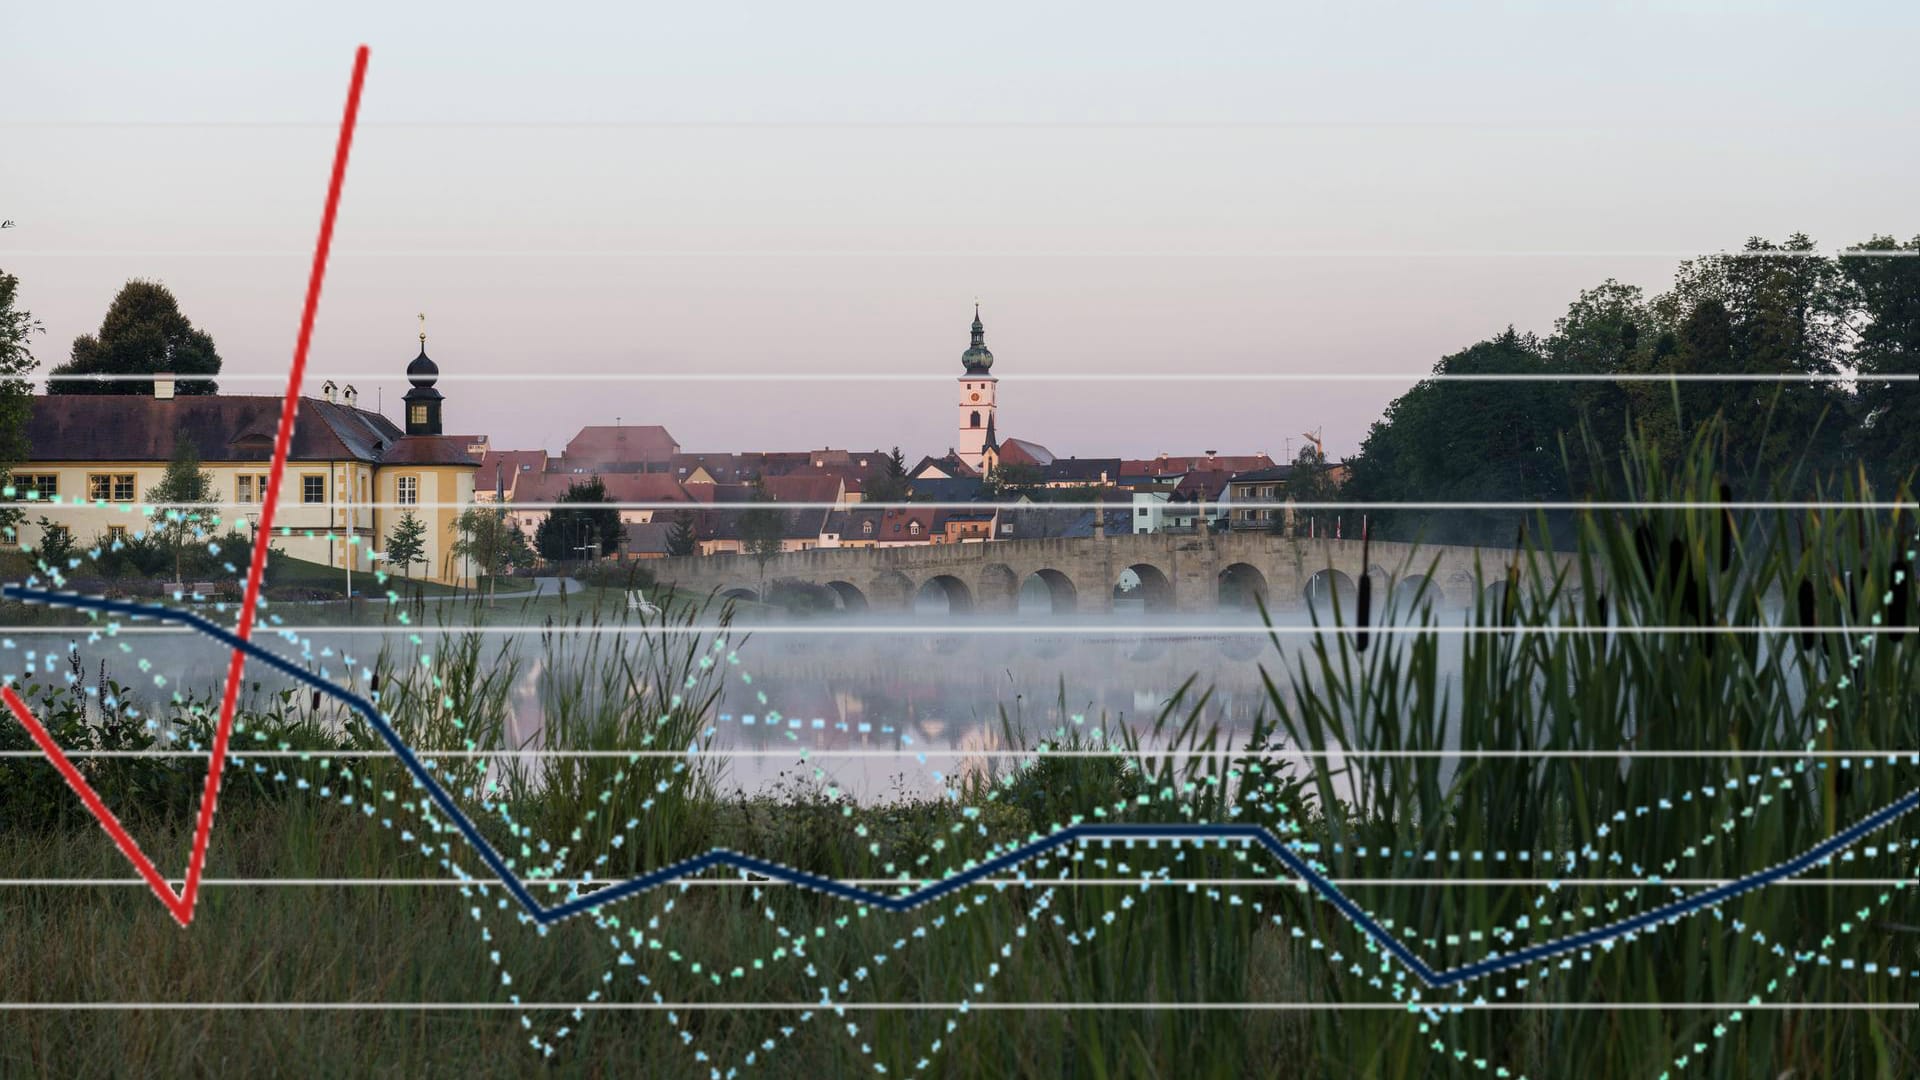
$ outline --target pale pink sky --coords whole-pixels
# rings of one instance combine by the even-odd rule
[[[912,454],[945,450],[972,299],[980,297],[1002,384],[1001,430],[1079,455],[1283,451],[1312,426],[1348,454],[1397,387],[1375,383],[1020,383],[1022,371],[1096,375],[1415,370],[1510,323],[1544,333],[1578,288],[1613,277],[1659,290],[1682,255],[1803,229],[1830,245],[1917,231],[1912,7],[1889,4],[1478,5],[1450,6],[995,4],[914,12],[899,5],[581,7],[332,5],[295,17],[234,3],[139,12],[74,2],[13,11],[0,42],[1,217],[0,259],[49,331],[35,350],[51,366],[132,275],[162,279],[218,342],[230,373],[273,374],[286,366],[353,45],[372,45],[372,68],[313,358],[313,378],[381,372],[390,413],[425,310],[452,431],[557,450],[582,423],[663,423],[691,450],[903,445]],[[459,373],[881,372],[936,375],[940,382],[457,383]],[[273,392],[273,383],[228,381],[228,391]]]

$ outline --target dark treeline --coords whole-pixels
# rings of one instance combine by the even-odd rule
[[[1341,495],[1345,500],[1375,502],[1542,502],[1621,494],[1619,462],[1629,431],[1663,457],[1677,456],[1712,417],[1721,416],[1719,459],[1726,463],[1725,489],[1733,499],[1808,498],[1834,489],[1838,475],[1859,470],[1882,492],[1897,489],[1920,463],[1919,384],[1873,382],[1872,375],[1920,375],[1920,237],[1904,243],[1879,235],[1839,256],[1818,255],[1811,239],[1798,233],[1779,245],[1755,237],[1739,252],[1682,262],[1670,291],[1649,299],[1640,288],[1610,280],[1582,292],[1546,337],[1509,330],[1439,360],[1434,374],[1721,375],[1826,375],[1834,381],[1424,381],[1394,401],[1366,436]],[[1377,535],[1437,542],[1512,543],[1526,511],[1372,511],[1367,514]]]

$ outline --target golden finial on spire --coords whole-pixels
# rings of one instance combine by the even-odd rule
[[[419,321],[419,338],[423,351],[426,339],[426,333],[424,327],[425,317],[424,313],[420,313],[417,317]]]

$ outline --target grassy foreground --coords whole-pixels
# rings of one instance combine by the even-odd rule
[[[1420,989],[1324,902],[1301,894],[1269,860],[1231,847],[1088,847],[1028,864],[1025,884],[974,887],[908,916],[872,912],[799,889],[733,883],[658,890],[538,935],[489,889],[436,886],[215,886],[185,933],[139,888],[8,886],[0,896],[0,957],[13,1001],[550,1002],[711,1003],[715,1009],[537,1014],[343,1011],[0,1013],[0,1071],[10,1075],[352,1074],[531,1075],[1011,1076],[1906,1076],[1920,1071],[1915,892],[1920,823],[1904,818],[1843,860],[1614,946],[1475,982],[1464,997]],[[1608,922],[1700,887],[1643,880],[1728,880],[1783,861],[1914,789],[1920,730],[1920,642],[1914,639],[1912,523],[1864,512],[1737,515],[1711,508],[1720,486],[1703,451],[1670,472],[1655,459],[1628,463],[1630,494],[1706,507],[1582,516],[1570,572],[1515,574],[1471,615],[1480,628],[1663,627],[1666,633],[1474,633],[1399,635],[1328,632],[1272,676],[1263,728],[1233,737],[1201,726],[1198,682],[1142,730],[1087,725],[1035,736],[1010,715],[1008,738],[1042,738],[1024,766],[956,781],[949,798],[858,806],[820,777],[768,798],[726,795],[708,757],[541,759],[483,774],[459,759],[444,763],[493,840],[529,872],[614,879],[719,845],[843,878],[932,879],[1074,820],[1257,822],[1299,839],[1360,904],[1440,967]],[[503,746],[509,688],[534,661],[551,744],[626,752],[708,745],[712,694],[734,674],[729,645],[639,630],[517,654],[477,634],[444,643],[430,674],[408,654],[383,657],[373,686],[413,746],[448,750]],[[291,695],[251,701],[240,747],[309,749],[312,760],[257,759],[236,767],[223,802],[210,877],[446,879],[476,866],[353,718]],[[125,877],[128,872],[41,763],[0,758],[0,855],[10,877]],[[164,865],[181,865],[198,769],[177,759],[94,759],[93,777]],[[70,747],[139,748],[153,738],[117,692],[88,698],[49,674],[30,695]],[[1025,1003],[1011,1011],[771,1009],[820,1001]],[[1114,745],[1222,753],[1088,759],[1047,753]],[[206,702],[163,710],[185,742],[205,739]],[[1393,1008],[1417,992],[1424,1003],[1505,1006],[1417,1016]],[[1504,757],[1357,756],[1458,749],[1505,751]],[[1142,886],[1156,872],[1234,884]],[[1767,634],[1693,633],[1729,626],[1774,626]]]

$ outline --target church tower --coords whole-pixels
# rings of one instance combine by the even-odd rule
[[[404,394],[405,432],[409,435],[442,435],[442,394],[434,388],[438,374],[438,367],[425,353],[424,315],[421,315],[420,354],[407,366],[407,375],[412,387]]]
[[[996,404],[996,378],[990,373],[994,357],[984,344],[984,329],[977,304],[971,330],[971,344],[961,357],[965,372],[959,379],[959,431],[955,446],[958,456],[972,468],[984,472],[989,444],[993,439]]]

